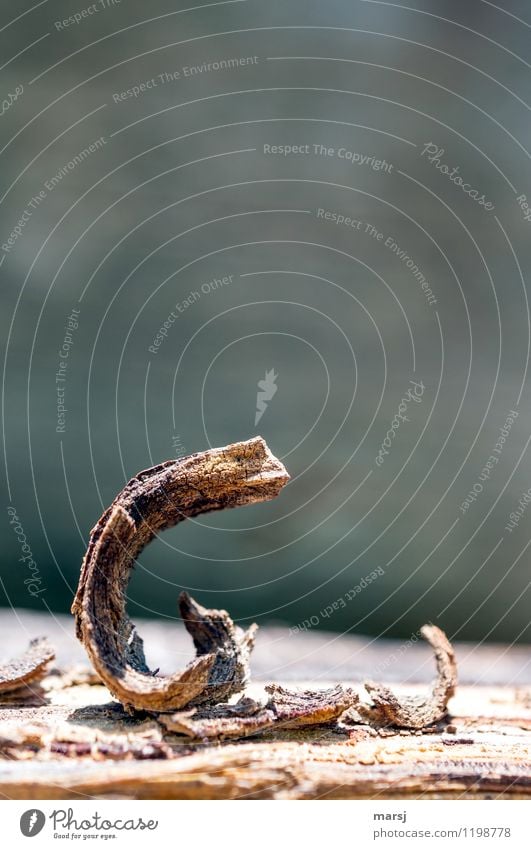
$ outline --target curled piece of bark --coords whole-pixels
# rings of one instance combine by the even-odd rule
[[[265,688],[270,697],[266,703],[262,704],[248,697],[242,697],[235,705],[221,704],[210,707],[168,715],[160,716],[159,720],[168,730],[199,739],[244,737],[266,730],[296,729],[305,726],[325,725],[332,722],[359,701],[358,695],[351,690],[338,686],[323,691],[291,691],[275,683]]]
[[[370,721],[375,721],[403,728],[420,729],[439,721],[446,715],[448,701],[453,696],[457,683],[457,667],[453,648],[443,631],[434,625],[424,625],[421,629],[421,634],[434,650],[438,677],[434,683],[431,695],[425,697],[419,696],[409,696],[397,697],[388,686],[367,681],[364,686],[373,699],[373,705],[358,711]]]
[[[127,707],[157,711],[170,711],[204,701],[218,701],[242,690],[247,674],[247,662],[255,631],[241,632],[224,611],[205,611],[186,596],[181,597],[181,612],[196,645],[197,657],[183,671],[167,677],[156,678],[146,664],[142,642],[126,612],[126,590],[134,560],[146,545],[161,531],[183,520],[206,512],[269,500],[276,496],[289,479],[284,466],[274,457],[261,437],[166,462],[140,473],[129,482],[102,516],[91,534],[72,611],[75,617],[77,636],[83,643],[97,673],[111,692]]]
[[[54,741],[50,745],[50,755],[76,759],[87,757],[93,762],[112,760],[116,761],[127,760],[166,760],[173,758],[173,753],[169,746],[163,742],[135,743],[113,742],[106,743],[100,742],[91,744],[87,743],[65,742]]]
[[[28,648],[25,653],[5,664],[0,665],[0,695],[18,690],[29,684],[35,684],[45,676],[48,664],[55,658],[55,651],[45,637],[31,640]]]
[[[249,681],[249,663],[258,625],[253,624],[245,631],[235,624],[228,613],[224,610],[205,609],[183,591],[179,598],[180,614],[189,633],[192,637],[198,658],[214,656],[214,661],[210,667],[205,693],[193,699],[194,704],[203,701],[218,701],[229,698],[233,694],[241,691]]]

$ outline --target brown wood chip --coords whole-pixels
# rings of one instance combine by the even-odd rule
[[[366,708],[359,708],[358,712],[369,721],[391,725],[403,728],[418,729],[428,726],[442,719],[446,714],[449,699],[453,696],[457,683],[457,666],[453,649],[444,632],[435,625],[424,625],[421,629],[421,634],[434,650],[437,669],[437,678],[433,686],[431,695],[424,697],[396,696],[388,686],[372,682],[365,682],[365,688],[372,698],[373,704]]]
[[[233,705],[220,704],[191,711],[159,716],[159,721],[169,730],[199,739],[244,737],[269,729],[280,730],[327,724],[332,722],[359,701],[359,697],[352,690],[337,686],[323,691],[292,691],[274,683],[265,688],[270,697],[264,705],[246,696]]]
[[[55,652],[46,638],[36,638],[31,641],[26,652],[17,658],[11,660],[5,664],[0,665],[0,694],[9,693],[18,690],[26,685],[36,683],[45,676],[48,664],[55,658]]]
[[[180,600],[181,614],[196,646],[197,656],[183,671],[167,677],[155,677],[146,664],[142,642],[126,612],[126,590],[134,560],[146,545],[160,532],[187,518],[206,512],[269,500],[276,496],[290,478],[284,467],[271,453],[261,436],[249,440],[163,463],[140,473],[129,482],[101,517],[91,534],[72,611],[76,620],[76,630],[97,673],[112,693],[128,708],[171,711],[196,703],[222,700],[242,690],[248,675],[248,656],[253,643],[254,627],[245,632],[236,627],[225,611],[204,610],[184,593]]]

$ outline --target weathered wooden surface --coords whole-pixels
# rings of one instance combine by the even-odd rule
[[[128,717],[103,686],[92,684],[86,659],[74,638],[70,617],[55,618],[20,611],[1,614],[0,627],[1,654],[14,655],[29,638],[45,632],[58,649],[57,663],[61,668],[83,660],[84,667],[69,678],[51,673],[24,703],[14,702],[0,705],[0,794],[5,798],[79,798],[90,797],[163,798],[457,798],[462,796],[519,798],[531,796],[531,669],[529,648],[456,646],[461,683],[450,705],[450,716],[428,733],[379,731],[361,725],[351,729],[327,728],[265,733],[237,742],[217,743],[195,742],[166,730],[153,718]],[[287,629],[262,629],[258,635],[250,694],[260,698],[264,682],[273,680],[317,688],[340,682],[362,692],[361,681],[368,676],[391,682],[403,681],[397,692],[420,692],[434,675],[430,650],[419,643],[405,649],[403,644],[312,633],[289,636]],[[189,659],[190,647],[178,624],[141,624],[151,661],[170,670]]]
[[[290,479],[282,463],[273,456],[262,437],[258,437],[168,461],[140,472],[126,484],[92,530],[81,570],[78,588],[72,607],[77,635],[84,645],[94,668],[111,693],[126,707],[159,711],[176,710],[194,702],[224,701],[242,690],[249,679],[249,658],[254,644],[255,624],[244,630],[235,625],[227,611],[203,608],[184,591],[179,595],[179,610],[197,650],[197,657],[181,671],[159,677],[148,665],[141,636],[127,614],[127,588],[136,559],[145,546],[160,532],[185,520],[209,512],[267,501],[276,497]]]

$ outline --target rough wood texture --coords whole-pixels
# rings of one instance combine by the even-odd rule
[[[94,678],[88,667],[45,677],[39,689],[29,688],[27,701],[0,705],[0,794],[5,798],[84,798],[96,796],[134,798],[458,798],[531,797],[531,670],[528,647],[476,646],[456,645],[461,683],[449,704],[449,716],[426,732],[384,728],[376,730],[364,725],[267,731],[237,742],[206,743],[167,731],[152,717],[130,716]],[[364,695],[360,682],[372,668],[380,668],[396,653],[397,663],[388,666],[390,681],[402,677],[405,685],[392,683],[398,699],[407,694],[425,695],[433,672],[431,649],[418,643],[400,655],[400,643],[316,633],[289,638],[285,629],[263,629],[258,633],[253,683],[245,694],[254,700],[265,701],[264,683],[290,669],[290,688],[313,689],[331,686],[323,671],[335,667],[334,680]],[[177,643],[183,652],[187,645],[177,624],[145,623],[143,631],[150,636],[150,651],[157,662],[171,664],[176,659],[169,647]],[[24,626],[29,634],[43,632],[42,616],[22,611],[1,616],[0,637]],[[68,617],[58,617],[53,635],[60,658],[79,659]],[[496,675],[496,686],[473,682]],[[354,668],[347,660],[357,655]]]
[[[156,677],[146,663],[143,642],[126,613],[126,591],[134,561],[143,548],[160,532],[186,519],[203,513],[269,500],[276,496],[289,479],[286,469],[271,453],[261,436],[250,440],[168,461],[138,474],[125,486],[99,520],[91,534],[72,611],[75,617],[77,635],[84,645],[95,669],[115,697],[130,708],[169,711],[206,701],[219,701],[242,690],[248,676],[248,661],[254,633],[253,626],[246,633],[235,627],[225,611],[203,611],[204,616],[198,615],[199,607],[186,595],[181,596],[181,613],[194,640],[198,656],[183,671],[164,677]]]
[[[359,696],[350,689],[346,690],[339,686],[325,690],[311,690],[293,691],[276,684],[270,684],[265,689],[269,696],[268,700],[264,703],[245,696],[235,704],[221,704],[205,709],[200,709],[168,715],[159,715],[158,720],[166,729],[200,740],[215,739],[242,738],[256,735],[266,730],[290,730],[313,726],[328,725],[339,718],[343,713],[359,702]]]
[[[5,798],[76,798],[92,796],[143,798],[414,798],[420,796],[441,798],[467,795],[482,798],[500,793],[519,798],[531,796],[531,712],[513,689],[465,690],[455,704],[450,723],[442,723],[429,734],[391,731],[376,733],[364,725],[344,732],[321,729],[278,732],[238,743],[204,745],[164,731],[155,720],[129,717],[119,705],[88,703],[108,698],[102,687],[77,686],[56,692],[51,706],[0,709],[0,794]],[[477,709],[478,696],[481,701],[481,714]]]

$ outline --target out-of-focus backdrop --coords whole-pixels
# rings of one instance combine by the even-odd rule
[[[163,460],[261,434],[291,472],[292,482],[275,502],[189,521],[158,538],[142,554],[129,588],[133,616],[177,618],[176,597],[183,587],[208,606],[227,607],[238,620],[282,623],[289,629],[348,630],[410,639],[424,621],[435,621],[458,639],[528,641],[531,492],[528,277],[531,263],[530,79],[531,11],[523,0],[392,3],[375,0],[236,0],[204,4],[181,0],[12,3],[0,2],[0,270],[2,299],[4,512],[0,555],[1,605],[66,612],[71,602],[90,529],[124,483],[137,471]]]

